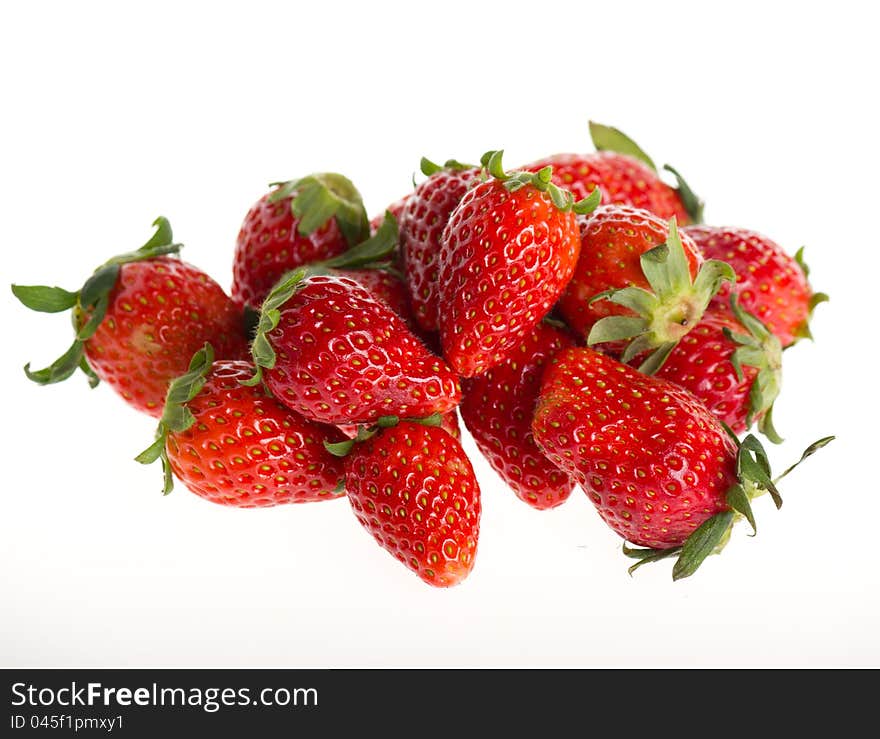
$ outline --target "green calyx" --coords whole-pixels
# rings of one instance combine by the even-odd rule
[[[809,324],[814,310],[819,304],[830,301],[829,296],[823,292],[813,292],[809,300],[808,307],[808,318],[796,329],[794,333],[797,338],[802,338],[813,339]],[[794,258],[797,263],[803,271],[805,278],[809,278],[810,271],[809,267],[805,261],[803,254],[805,247],[801,246],[797,251]]]
[[[638,144],[617,128],[601,124],[594,121],[589,121],[590,136],[597,151],[609,151],[630,156],[646,164],[652,171],[657,172],[657,167],[652,159]]]
[[[445,171],[454,171],[458,172],[473,169],[477,169],[476,165],[465,163],[452,159],[448,160],[442,165],[437,164],[423,156],[420,161],[420,170],[425,176],[429,177],[438,172]]]
[[[773,404],[781,389],[782,347],[778,338],[768,330],[762,322],[739,305],[736,294],[732,292],[730,300],[731,308],[737,320],[747,330],[745,334],[733,331],[726,327],[722,330],[726,337],[737,346],[730,359],[739,380],[743,379],[742,367],[746,365],[757,369],[757,374],[749,391],[749,406],[746,423],[749,427],[757,417],[759,431],[775,444],[783,442],[773,425],[772,416]]]
[[[536,172],[527,172],[523,171],[508,173],[504,171],[502,162],[503,150],[485,152],[481,160],[485,175],[500,181],[508,191],[515,192],[526,186],[532,186],[542,192],[547,193],[555,207],[562,212],[571,211],[580,215],[585,215],[594,211],[601,201],[601,194],[598,188],[594,189],[588,197],[575,202],[571,193],[559,187],[552,182],[553,167],[549,165]]]
[[[197,351],[191,359],[188,371],[171,382],[167,393],[163,414],[158,424],[154,442],[134,459],[143,464],[150,464],[161,459],[164,478],[163,493],[167,495],[173,488],[172,472],[167,454],[166,442],[169,433],[180,433],[190,428],[196,420],[186,404],[197,396],[205,384],[207,376],[214,362],[214,350],[210,344],[206,343],[203,348]]]
[[[109,305],[109,296],[116,284],[122,265],[178,253],[182,245],[172,243],[172,229],[167,219],[160,216],[153,223],[157,230],[149,241],[137,250],[115,256],[99,267],[78,291],[72,292],[59,287],[12,285],[12,292],[22,304],[35,311],[47,313],[56,313],[72,310],[75,338],[73,343],[58,359],[43,369],[32,371],[29,363],[23,368],[27,377],[38,384],[45,385],[57,383],[68,379],[77,369],[81,369],[88,378],[91,387],[95,387],[100,380],[88,364],[84,352],[84,343],[94,335],[105,316]]]
[[[310,265],[310,268],[317,271],[322,268],[341,269],[384,269],[390,267],[390,259],[398,243],[399,236],[397,219],[390,211],[386,211],[382,222],[374,235],[352,247],[345,252],[328,260]]]
[[[346,457],[352,450],[356,444],[361,443],[375,436],[380,430],[394,427],[398,425],[402,419],[397,416],[390,415],[380,417],[375,424],[365,425],[359,425],[355,438],[333,443],[325,441],[324,446],[332,455],[342,458]],[[403,419],[409,422],[427,426],[439,427],[442,423],[442,415],[438,412],[426,417]]]
[[[270,197],[270,202],[277,202],[289,198],[292,213],[298,221],[297,231],[302,235],[308,236],[334,218],[347,243],[351,245],[358,244],[369,237],[369,220],[360,194],[351,181],[342,175],[335,173],[315,173],[297,180],[272,183],[277,188]]]
[[[590,134],[594,145],[598,151],[610,151],[632,157],[644,163],[653,171],[659,174],[656,165],[650,156],[628,136],[616,128],[590,121],[589,126]],[[704,203],[695,193],[680,173],[667,163],[663,168],[674,176],[677,182],[677,191],[680,199],[692,222],[698,224],[703,222]]]
[[[300,289],[304,280],[311,276],[330,273],[338,269],[392,269],[389,257],[398,243],[398,230],[397,219],[387,210],[382,224],[374,235],[340,255],[325,261],[313,263],[289,272],[282,276],[264,300],[252,334],[251,351],[256,373],[242,384],[250,386],[258,385],[262,380],[263,369],[273,369],[276,361],[276,353],[267,335],[276,328],[280,321],[281,309]]]
[[[782,500],[776,484],[806,459],[833,440],[834,436],[825,437],[811,444],[802,454],[800,459],[774,479],[771,474],[770,465],[766,452],[758,439],[750,433],[738,445],[736,464],[737,480],[726,493],[727,509],[709,518],[691,534],[682,546],[665,549],[635,548],[623,543],[623,554],[638,561],[629,568],[630,575],[643,565],[671,557],[677,557],[672,573],[673,580],[679,580],[693,575],[709,555],[720,553],[728,542],[734,525],[741,518],[749,522],[753,536],[758,532],[751,502],[760,495],[769,494],[778,510],[782,505]],[[736,436],[728,430],[736,441]]]
[[[292,298],[300,288],[303,280],[310,275],[309,267],[303,267],[288,273],[279,280],[264,300],[251,344],[251,354],[256,370],[254,375],[241,383],[248,386],[254,386],[262,382],[263,369],[273,369],[277,358],[276,353],[267,335],[276,328],[280,321],[280,310],[286,302]]]
[[[642,271],[651,290],[633,286],[605,291],[593,297],[590,302],[608,300],[633,312],[635,316],[610,316],[602,318],[593,325],[587,339],[589,345],[626,340],[630,341],[620,358],[625,364],[640,355],[650,352],[638,368],[644,373],[653,374],[658,371],[677,344],[701,319],[711,299],[718,291],[723,281],[735,282],[736,276],[729,264],[719,260],[708,260],[702,264],[695,278],[691,278],[689,263],[673,216],[669,223],[669,234],[666,242],[643,253],[640,258]]]

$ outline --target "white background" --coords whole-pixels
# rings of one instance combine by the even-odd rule
[[[372,213],[405,193],[420,157],[473,159],[489,148],[505,147],[509,166],[561,150],[588,151],[587,119],[617,124],[660,161],[674,163],[707,200],[708,221],[755,227],[794,250],[805,243],[815,286],[832,294],[813,324],[817,340],[786,352],[786,380],[775,418],[788,442],[772,456],[780,467],[817,437],[834,432],[840,438],[786,481],[782,512],[760,500],[758,538],[739,530],[723,556],[712,558],[693,579],[673,584],[667,562],[628,577],[619,544],[580,492],[555,512],[536,513],[515,499],[469,446],[483,487],[484,514],[477,568],[463,586],[447,591],[427,588],[374,544],[344,502],[256,511],[225,509],[200,500],[181,487],[163,499],[158,471],[131,460],[152,439],[153,421],[130,410],[106,386],[90,392],[82,376],[49,389],[31,385],[20,370],[27,359],[42,367],[69,344],[67,318],[29,313],[7,291],[3,299],[2,506],[0,510],[0,666],[502,666],[879,665],[877,531],[875,329],[878,261],[877,19],[867,3],[487,3],[144,3],[5,3],[0,14],[2,282],[59,284],[73,290],[105,257],[143,244],[158,213],[169,217],[189,259],[229,288],[233,242],[242,217],[269,182],[321,170],[343,171],[359,186]]]

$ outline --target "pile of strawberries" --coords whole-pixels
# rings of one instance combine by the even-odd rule
[[[275,185],[247,212],[235,249],[231,297],[205,273],[180,259],[168,220],[157,218],[155,234],[142,248],[106,261],[76,292],[53,287],[13,285],[13,293],[29,308],[47,313],[72,310],[75,338],[69,349],[49,367],[25,374],[40,385],[60,382],[82,369],[93,386],[104,380],[135,408],[159,419],[155,442],[137,458],[143,463],[162,460],[167,493],[176,477],[192,492],[222,506],[257,507],[348,499],[357,519],[387,551],[431,586],[452,586],[468,576],[476,561],[481,511],[480,487],[460,442],[457,409],[482,454],[518,498],[538,511],[560,506],[579,485],[619,536],[634,566],[675,555],[674,578],[691,575],[708,555],[721,550],[738,518],[756,527],[750,500],[766,492],[780,506],[776,479],[757,436],[745,434],[751,426],[778,443],[771,412],[780,387],[783,349],[807,335],[810,312],[826,296],[812,291],[800,252],[792,258],[770,239],[747,229],[700,226],[702,204],[674,169],[677,188],[663,182],[649,156],[617,129],[590,124],[596,153],[555,155],[508,173],[500,151],[489,151],[478,165],[422,161],[423,182],[370,222],[356,187],[343,176],[326,172]],[[802,459],[829,441],[829,436],[808,447]]]

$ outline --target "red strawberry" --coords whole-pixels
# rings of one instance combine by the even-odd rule
[[[442,429],[409,421],[403,421],[390,428],[383,428],[361,443],[346,442],[335,447],[337,454],[354,447],[345,459],[345,489],[357,518],[383,548],[394,556],[431,586],[446,587],[458,584],[472,571],[476,555],[481,508],[479,486],[470,463],[459,442]]]
[[[464,422],[480,450],[494,469],[523,501],[540,510],[556,507],[569,498],[574,482],[547,459],[534,442],[531,425],[541,383],[541,375],[545,364],[559,351],[575,344],[567,333],[546,323],[541,323],[519,345],[510,357],[478,377],[463,381],[463,395],[460,409]]]
[[[257,310],[273,286],[285,273],[302,265],[325,260],[340,254],[369,236],[369,225],[360,195],[348,179],[335,173],[319,173],[297,180],[278,184],[277,188],[265,195],[252,207],[245,218],[238,236],[233,265],[232,297],[240,305],[246,305]]]
[[[501,151],[485,156],[490,177],[468,191],[453,211],[443,233],[440,257],[439,294],[438,306],[443,353],[457,373],[465,377],[478,375],[506,358],[518,344],[550,311],[572,274],[580,249],[580,243],[575,214],[591,210],[598,202],[598,192],[590,199],[573,204],[571,194],[560,190],[550,182],[553,171],[549,167],[537,173],[505,174],[501,164]]]
[[[678,340],[696,325],[723,279],[733,280],[733,273],[729,266],[716,260],[703,261],[695,245],[687,236],[680,237],[673,218],[668,225],[649,212],[625,206],[600,206],[591,216],[579,218],[582,243],[581,253],[572,278],[561,298],[558,308],[573,330],[588,336],[589,344],[630,341],[623,354],[623,362],[641,355],[643,372],[655,371]]]
[[[552,461],[581,484],[607,524],[624,539],[650,548],[624,551],[644,563],[680,553],[672,575],[676,579],[691,575],[704,559],[726,541],[737,511],[755,525],[749,499],[768,491],[779,508],[782,502],[771,476],[766,454],[755,437],[749,436],[740,445],[698,399],[680,387],[647,375],[587,348],[571,348],[560,353],[547,368],[533,424],[535,439]],[[829,441],[828,437],[808,448],[805,457]]]
[[[215,360],[209,343],[192,357],[189,372],[172,382],[155,443],[138,457],[138,461],[149,463],[161,458],[165,472],[165,494],[173,488],[172,472],[195,494],[219,504],[247,508],[330,500],[341,497],[342,463],[325,449],[325,443],[335,443],[343,438],[337,429],[310,422],[280,404],[260,387],[248,387],[241,384],[255,373],[253,365],[246,361]]]
[[[801,337],[809,336],[809,318],[816,305],[828,299],[826,294],[813,292],[807,279],[808,270],[802,258],[803,248],[792,259],[777,243],[756,232],[738,228],[701,226],[691,226],[684,230],[706,257],[723,260],[730,264],[736,274],[736,290],[742,307],[760,319],[780,340],[783,346],[788,346]],[[727,310],[731,288],[725,285],[713,301],[720,309]]]
[[[755,421],[766,436],[776,443],[782,442],[772,425],[772,407],[781,387],[782,349],[779,340],[757,319],[744,311],[734,300],[733,306],[723,313],[709,309],[694,329],[687,334],[670,354],[656,376],[670,381],[688,390],[705,403],[709,410],[737,433],[743,432]]]
[[[34,310],[53,313],[73,309],[76,339],[66,353],[44,370],[32,371],[29,364],[24,369],[30,379],[40,384],[51,384],[65,380],[79,368],[87,374],[93,387],[101,380],[105,381],[132,406],[153,416],[160,416],[169,382],[186,370],[188,359],[206,341],[212,341],[221,357],[237,358],[248,356],[243,316],[227,295],[207,274],[175,257],[181,245],[172,243],[172,230],[167,220],[161,217],[154,222],[156,234],[139,250],[115,257],[96,270],[79,291],[71,292],[55,287],[13,285],[12,290],[22,303]]]
[[[439,287],[438,282],[440,266],[438,260],[441,248],[441,236],[452,212],[470,187],[478,181],[480,169],[449,160],[442,168],[426,159],[422,159],[421,170],[429,178],[418,186],[408,199],[400,217],[400,240],[406,278],[417,324],[425,331],[436,331],[438,327],[437,303]]]
[[[310,419],[331,424],[374,423],[384,416],[421,417],[448,411],[458,404],[460,393],[457,379],[441,359],[431,354],[407,328],[403,320],[356,282],[346,277],[323,275],[309,276],[303,269],[275,287],[264,303],[259,327],[252,346],[255,363],[264,373],[266,383],[275,396],[289,407]]]
[[[587,154],[558,154],[530,164],[525,169],[536,172],[548,165],[553,167],[553,181],[561,187],[570,190],[576,198],[586,197],[597,187],[601,190],[603,203],[627,205],[649,211],[665,221],[674,216],[681,225],[701,220],[702,205],[687,185],[671,167],[665,165],[679,180],[679,189],[672,188],[660,179],[653,161],[643,150],[619,130],[591,122],[590,129],[594,143],[599,151]]]
[[[350,278],[362,286],[374,297],[382,302],[390,308],[412,328],[416,327],[410,307],[407,288],[401,279],[392,272],[381,269],[362,269],[360,270],[334,270],[332,274]]]

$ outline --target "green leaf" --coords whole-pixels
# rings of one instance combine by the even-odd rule
[[[447,170],[462,171],[477,169],[477,165],[459,161],[455,159],[447,159],[444,163],[443,168]]]
[[[291,194],[296,193],[291,201],[291,208],[294,215],[299,221],[298,232],[303,235],[309,235],[326,224],[329,219],[335,217],[338,225],[349,245],[359,244],[369,237],[369,220],[365,210],[361,196],[350,180],[338,173],[316,173],[291,183],[286,183],[282,189],[289,188]]]
[[[824,447],[836,438],[834,435],[822,438],[808,446],[802,454],[799,460],[785,470],[784,472],[774,479],[774,483],[777,483],[796,468],[805,460],[814,454],[820,449]]]
[[[636,357],[653,350],[657,346],[653,341],[651,336],[646,332],[634,338],[626,347],[620,358],[621,363],[627,364]]]
[[[173,490],[174,484],[171,466],[167,453],[167,437],[169,430],[161,420],[158,425],[155,440],[150,446],[135,457],[135,461],[144,464],[149,464],[154,463],[157,459],[161,461],[163,473],[163,486],[162,491],[164,495],[167,495]]]
[[[782,505],[782,498],[771,477],[770,467],[766,452],[758,439],[750,433],[742,440],[737,456],[737,474],[741,483],[756,487],[769,493],[778,510]]]
[[[161,459],[163,474],[163,494],[168,495],[173,489],[173,480],[172,469],[167,454],[167,437],[170,432],[179,433],[189,429],[196,420],[186,404],[197,396],[203,387],[214,361],[214,351],[211,345],[206,342],[203,347],[195,353],[191,359],[188,371],[171,382],[167,392],[162,416],[158,424],[154,442],[134,459],[143,464],[149,464]]]
[[[670,295],[672,291],[667,267],[670,257],[670,252],[668,244],[662,244],[644,252],[640,257],[640,262],[643,274],[657,297],[661,302]]]
[[[775,444],[780,444],[784,441],[775,428],[772,418],[773,412],[773,406],[772,403],[763,416],[759,421],[758,426],[759,431],[769,440]]]
[[[88,321],[78,330],[76,338],[83,343],[94,335],[105,316],[109,305],[109,294],[104,294],[92,306]]]
[[[641,364],[638,369],[644,374],[649,375],[653,375],[662,368],[671,353],[677,345],[677,342],[666,342],[657,347]]]
[[[259,370],[263,368],[270,369],[274,368],[277,358],[275,351],[265,332],[259,332],[255,336],[251,346],[252,356],[255,365]]]
[[[680,553],[682,547],[674,547],[669,549],[657,550],[643,550],[651,553],[643,556],[639,557],[639,561],[632,565],[628,569],[628,573],[631,577],[641,566],[651,563],[663,560],[676,555]],[[633,556],[628,554],[626,556]]]
[[[589,196],[573,203],[572,208],[573,212],[579,215],[586,215],[591,213],[601,204],[602,196],[601,190],[596,186],[592,191]]]
[[[627,287],[609,291],[604,297],[613,303],[627,308],[643,318],[651,315],[658,308],[660,304],[656,296],[652,293],[642,288],[634,286]]]
[[[677,296],[688,293],[692,285],[690,268],[678,230],[676,220],[673,216],[669,221],[669,230],[666,242],[643,253],[640,258],[643,274],[661,303]]]
[[[622,547],[622,553],[629,558],[640,560],[647,556],[650,556],[658,551],[666,551],[664,550],[658,550],[650,548],[638,548],[629,546],[628,542],[624,541]]]
[[[460,162],[454,159],[446,160],[442,166],[435,163],[423,156],[420,162],[420,170],[424,175],[429,177],[438,172],[446,170],[461,171],[472,169],[477,169],[476,165],[469,164]]]
[[[571,193],[556,187],[548,188],[548,193],[555,207],[562,212],[573,208],[573,199]]]
[[[438,427],[442,426],[443,416],[440,412],[436,412],[426,417],[420,418],[413,418],[407,419],[409,422],[431,427]]]
[[[704,561],[716,548],[731,526],[734,515],[733,511],[725,511],[711,517],[692,533],[685,542],[682,548],[681,553],[673,568],[672,579],[676,581],[693,575]]]
[[[188,371],[171,382],[167,392],[163,414],[160,424],[169,431],[178,433],[187,430],[195,421],[193,414],[185,405],[197,396],[203,387],[214,361],[214,348],[206,342],[202,349],[198,350],[191,359]]]
[[[740,305],[737,292],[731,292],[729,302],[732,312],[737,320],[749,333],[756,343],[760,343],[773,335],[763,322],[754,315],[746,310]]]
[[[390,211],[386,211],[383,221],[373,236],[348,250],[342,254],[321,263],[319,265],[337,269],[356,269],[380,262],[391,255],[398,243],[398,221]]]
[[[751,526],[753,531],[753,537],[757,532],[756,524],[749,497],[740,483],[735,483],[728,491],[726,497],[727,504],[734,510],[744,516]]]
[[[160,458],[165,448],[165,443],[166,439],[165,435],[159,435],[151,445],[135,457],[135,461],[136,461],[142,464],[151,464]]]
[[[89,382],[90,388],[94,389],[100,383],[100,379],[98,376],[89,364],[84,354],[81,358],[79,366],[81,370],[87,377]]]
[[[99,299],[109,294],[115,286],[117,282],[120,270],[120,265],[115,263],[109,263],[100,268],[86,281],[81,290],[79,298],[80,304],[83,308],[88,308],[97,303]]]
[[[46,368],[35,371],[30,371],[30,362],[23,369],[29,380],[41,385],[54,384],[66,380],[79,368],[83,353],[83,343],[76,339],[67,351]]]
[[[643,162],[656,172],[657,168],[653,161],[635,142],[617,128],[590,121],[589,126],[590,134],[595,147],[599,151],[610,151],[631,156]]]
[[[398,425],[400,421],[400,417],[393,415],[386,415],[378,418],[376,423],[379,428],[390,428],[394,427]]]
[[[703,200],[698,197],[680,173],[670,165],[665,164],[663,168],[673,174],[677,181],[677,188],[679,196],[685,208],[693,223],[698,224],[703,223],[704,208],[705,204]]]
[[[158,248],[172,244],[173,240],[173,233],[169,220],[163,216],[159,216],[154,221],[152,225],[156,227],[156,231],[153,235],[138,251],[152,252]]]
[[[348,455],[354,446],[355,440],[353,439],[349,439],[341,442],[331,443],[324,440],[324,446],[329,453],[338,457],[344,457]]]
[[[59,287],[12,285],[11,287],[14,296],[24,305],[31,310],[47,313],[59,313],[70,309],[76,304],[78,293],[70,292]]]
[[[420,170],[425,176],[429,177],[443,170],[442,166],[435,163],[423,156],[420,161]]]
[[[251,346],[252,358],[257,369],[255,375],[247,381],[242,381],[242,385],[255,386],[262,380],[262,368],[270,369],[275,366],[276,353],[268,338],[268,334],[278,326],[281,316],[280,309],[301,287],[301,282],[311,273],[305,267],[284,274],[264,300]]]
[[[648,328],[645,320],[639,317],[617,316],[607,316],[597,321],[591,328],[586,342],[590,347],[596,344],[623,340],[632,338],[641,334]]]
[[[813,311],[819,304],[830,301],[830,297],[825,293],[821,292],[813,293],[809,300],[808,307],[809,312],[811,315]]]
[[[723,282],[728,282],[732,284],[736,282],[736,275],[733,269],[728,263],[715,259],[708,259],[700,267],[693,284],[693,290],[704,310],[711,300],[718,292]]]

